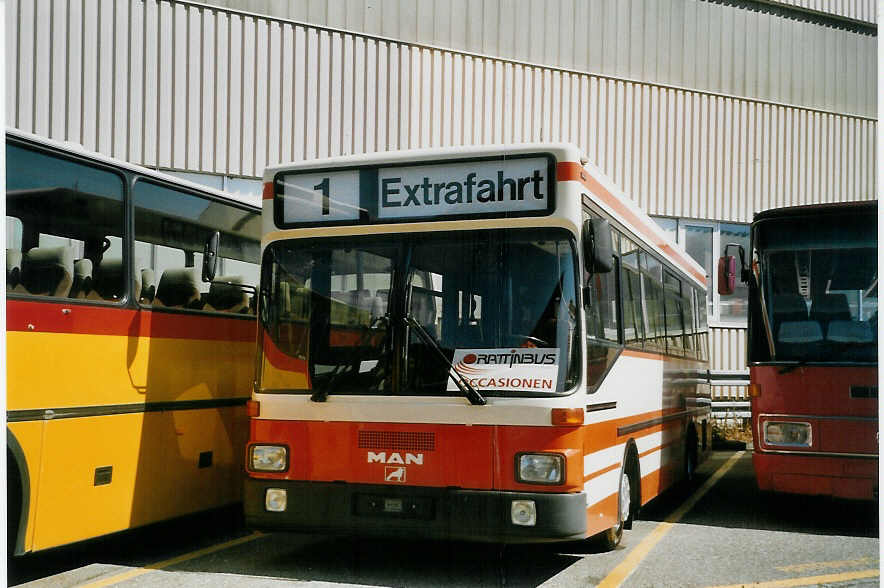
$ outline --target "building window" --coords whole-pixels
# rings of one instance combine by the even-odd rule
[[[713,326],[746,326],[747,317],[748,295],[747,286],[738,280],[733,294],[729,296],[720,296],[716,289],[716,270],[719,256],[724,255],[726,246],[733,243],[743,247],[749,261],[749,224],[701,221],[666,217],[652,217],[665,232],[671,238],[681,245],[687,253],[703,267],[707,275],[707,311],[709,323]],[[738,256],[738,251],[732,247],[727,253]]]
[[[238,196],[252,203],[260,206],[262,193],[262,183],[260,179],[240,178],[211,174],[165,170],[160,170],[164,173],[221,191]]]
[[[676,242],[680,243],[678,232],[679,226],[679,220],[675,218],[659,217],[652,217],[663,230],[669,238]]]
[[[722,322],[727,323],[740,322],[744,323],[747,319],[748,295],[748,286],[737,279],[735,283],[734,294],[727,296],[720,296],[720,309],[718,319]],[[736,244],[742,246],[746,254],[746,262],[750,263],[751,252],[749,248],[749,224],[719,223],[719,255],[724,255],[727,244]],[[737,256],[738,268],[740,263],[738,248],[731,247],[728,253]]]
[[[702,266],[707,276],[707,286],[714,286],[714,264],[718,262],[713,257],[713,245],[714,229],[712,225],[702,225],[693,223],[689,221],[681,221],[681,231],[684,237],[682,243],[687,253]],[[708,287],[707,292],[707,300],[708,314],[714,316],[716,307],[714,287]]]

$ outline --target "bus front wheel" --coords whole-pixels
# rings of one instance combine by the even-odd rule
[[[632,478],[632,473],[633,469],[629,461],[621,471],[618,494],[618,502],[617,523],[612,527],[601,534],[601,545],[606,551],[610,551],[616,548],[620,543],[622,539],[624,529],[631,527],[633,509],[632,498],[634,493],[633,488],[634,482]]]

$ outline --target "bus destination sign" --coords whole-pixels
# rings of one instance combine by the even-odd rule
[[[535,156],[412,165],[341,169],[311,170],[300,173],[287,173],[277,179],[276,220],[280,226],[320,223],[380,222],[394,220],[445,218],[541,213],[549,210],[552,199],[554,167],[549,156]]]
[[[551,180],[548,176],[548,160],[543,157],[514,159],[380,169],[378,175],[378,217],[384,219],[505,213],[544,210],[548,207]]]

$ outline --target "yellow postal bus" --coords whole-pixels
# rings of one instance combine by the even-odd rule
[[[254,204],[156,172],[16,131],[6,131],[7,472],[9,549],[16,554],[45,549],[240,501],[242,452],[247,432],[244,406],[253,377],[255,337],[254,289],[259,275],[260,210]],[[217,273],[213,281],[204,281],[199,271],[207,244],[217,234]]]

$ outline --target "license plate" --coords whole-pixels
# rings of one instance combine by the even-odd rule
[[[395,518],[403,518],[432,520],[435,515],[435,507],[433,499],[429,497],[405,496],[391,496],[356,494],[352,497],[354,501],[354,513],[358,516],[377,516]]]
[[[403,500],[398,498],[394,499],[388,498],[384,500],[384,505],[383,510],[387,513],[403,513]]]

